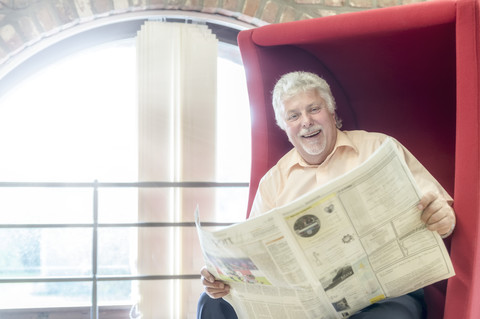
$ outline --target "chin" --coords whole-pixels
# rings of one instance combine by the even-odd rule
[[[304,147],[303,150],[305,153],[311,156],[321,156],[325,149],[325,147],[323,146],[319,147],[311,148]]]

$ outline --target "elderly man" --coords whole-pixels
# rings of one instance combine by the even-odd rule
[[[251,217],[265,213],[274,208],[283,205],[320,186],[361,164],[380,146],[387,136],[379,133],[371,133],[363,131],[340,131],[341,123],[335,112],[335,102],[328,84],[317,75],[306,72],[294,72],[283,75],[275,86],[273,93],[273,104],[277,123],[286,133],[294,148],[279,160],[277,164],[267,172],[260,182],[251,213]],[[396,141],[398,147],[423,194],[418,206],[420,217],[429,230],[437,232],[444,238],[452,233],[455,223],[455,214],[451,207],[452,199],[439,184],[408,150]],[[423,291],[420,290],[403,296],[384,300],[370,306],[355,314],[350,318],[397,319],[425,318]],[[200,297],[197,318],[237,318],[233,308],[221,298],[229,293],[229,286],[215,279],[204,267],[201,271],[205,293]]]

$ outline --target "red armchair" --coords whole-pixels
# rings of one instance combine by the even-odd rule
[[[343,129],[361,129],[386,133],[398,139],[424,164],[454,198],[458,222],[455,233],[447,242],[457,275],[446,281],[425,288],[429,319],[480,318],[480,240],[479,236],[480,214],[480,143],[479,139],[480,105],[479,91],[480,85],[480,0],[438,0],[428,2],[265,26],[240,32],[238,40],[245,67],[252,114],[252,167],[249,204],[250,209],[260,178],[291,146],[284,133],[276,126],[271,101],[271,92],[276,81],[284,73],[297,70],[311,71],[321,75],[330,83],[337,102],[339,116],[343,119]]]

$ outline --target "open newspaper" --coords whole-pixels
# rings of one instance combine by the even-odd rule
[[[207,267],[213,275],[231,286],[230,294],[224,297],[234,308],[239,318],[346,318],[365,307],[386,298],[403,295],[454,275],[454,270],[447,251],[441,238],[436,232],[428,231],[420,219],[420,212],[416,207],[421,195],[412,176],[392,140],[388,139],[368,160],[359,167],[289,204],[252,219],[211,232],[201,227],[197,208],[196,217],[197,229]]]

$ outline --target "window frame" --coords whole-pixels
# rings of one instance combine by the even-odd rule
[[[186,227],[195,228],[195,222],[149,222],[127,223],[100,223],[98,217],[99,189],[104,188],[207,188],[249,187],[249,183],[233,182],[126,182],[104,183],[95,181],[91,183],[82,182],[78,183],[51,182],[47,183],[41,182],[0,182],[0,188],[10,187],[27,188],[90,188],[92,192],[92,209],[93,223],[53,223],[31,224],[0,224],[0,229],[26,229],[49,228],[91,228],[92,234],[92,272],[90,276],[35,277],[29,278],[20,277],[0,278],[0,284],[25,283],[79,282],[88,282],[92,284],[91,307],[74,307],[58,308],[50,307],[40,309],[36,308],[14,309],[0,309],[2,313],[2,318],[10,313],[17,318],[20,313],[26,316],[37,312],[46,313],[53,313],[70,308],[66,313],[70,314],[79,313],[84,313],[86,309],[90,309],[90,319],[98,318],[101,311],[108,313],[108,309],[112,311],[120,311],[114,306],[98,306],[97,283],[105,281],[125,281],[148,280],[179,280],[200,279],[200,274],[168,275],[101,275],[97,274],[98,258],[98,228],[149,227],[161,228],[166,227]],[[228,226],[232,223],[203,221],[201,226],[208,227]],[[133,305],[125,305],[129,312]],[[124,306],[118,306],[121,311]],[[111,318],[106,316],[102,319]]]
[[[101,313],[103,318],[118,318],[119,313],[127,315],[132,311],[132,305],[98,306],[97,283],[104,281],[170,280],[200,279],[200,274],[170,275],[153,275],[137,276],[133,275],[115,276],[97,275],[98,240],[97,231],[102,228],[137,227],[195,227],[195,222],[167,223],[144,222],[136,223],[102,223],[98,221],[98,211],[99,189],[104,188],[210,188],[249,187],[249,183],[195,182],[127,182],[105,183],[96,181],[90,182],[57,182],[16,182],[0,181],[0,188],[12,187],[21,188],[89,188],[92,192],[92,211],[93,223],[0,224],[0,229],[70,228],[79,227],[91,229],[92,243],[92,272],[90,276],[74,277],[76,276],[62,277],[0,278],[0,284],[25,283],[72,282],[90,282],[92,286],[91,300],[91,307],[59,307],[12,309],[8,308],[0,310],[5,318],[22,318],[37,313],[52,315],[67,315],[73,318],[83,318],[88,311],[90,319],[97,319]],[[206,14],[192,13],[182,13],[159,11],[153,12],[121,15],[68,30],[51,37],[19,54],[0,69],[0,97],[31,75],[65,57],[82,50],[112,41],[135,37],[137,32],[145,21],[153,19],[160,19],[166,22],[200,23],[208,25],[220,42],[237,45],[237,36],[240,31],[254,26],[231,19]],[[207,222],[201,224],[207,227],[225,226],[231,223]]]

